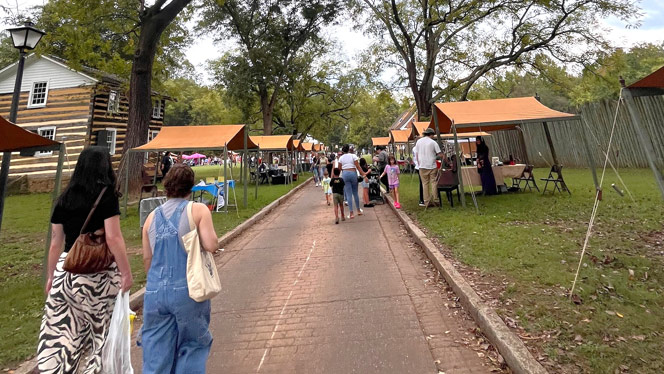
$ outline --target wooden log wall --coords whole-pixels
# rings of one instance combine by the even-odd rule
[[[614,119],[618,100],[605,100],[600,102],[589,104],[581,108],[580,114],[584,122],[578,121],[552,122],[549,126],[558,157],[563,166],[584,168],[588,166],[582,135],[582,126],[586,126],[586,131],[596,166],[601,168],[605,157],[603,152],[607,149]],[[645,168],[649,167],[625,105],[623,101],[617,111],[617,122],[609,158],[617,168]],[[660,168],[664,167],[664,96],[635,97],[636,106],[642,117],[643,124],[655,147],[655,156]],[[538,167],[547,167],[553,163],[542,125],[536,123],[523,125],[530,163]],[[518,130],[492,132],[492,136],[486,138],[492,154],[506,160],[512,153],[517,160],[523,160]]]
[[[24,92],[20,95],[19,108],[17,115],[17,124],[27,130],[36,132],[38,128],[52,126],[56,127],[55,140],[66,143],[67,149],[67,156],[64,165],[64,173],[74,169],[78,156],[86,145],[88,140],[91,108],[92,86],[85,86],[72,88],[49,90],[46,107],[27,109],[29,92]],[[12,154],[10,176],[25,175],[32,177],[54,177],[57,166],[58,151],[53,151],[51,155],[42,155],[31,157],[21,157],[18,152]],[[3,117],[8,118],[12,99],[12,93],[0,95],[0,113]]]
[[[90,144],[97,144],[96,132],[102,130],[109,128],[117,128],[116,145],[115,153],[112,157],[112,161],[115,168],[119,167],[119,163],[121,158],[127,128],[129,103],[128,98],[121,87],[104,84],[99,84],[96,89],[94,95],[91,131],[90,140]],[[114,89],[120,97],[120,103],[118,112],[114,113],[108,111],[109,92]],[[162,98],[162,103],[159,118],[151,118],[151,122],[149,127],[149,131],[159,131],[163,124],[165,102]]]

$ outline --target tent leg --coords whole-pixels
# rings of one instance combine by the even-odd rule
[[[586,129],[582,122],[581,130],[584,146],[588,160],[589,166],[591,170],[596,191],[600,193],[599,199],[600,201],[602,196],[601,193],[601,188],[599,184],[597,174],[596,167],[590,146],[588,141]]]
[[[4,152],[3,155],[2,164],[0,172],[0,228],[1,228],[3,216],[4,208],[4,203],[6,195],[7,184],[10,164],[11,158],[11,152]]]
[[[243,162],[243,167],[242,171],[243,177],[243,204],[244,208],[248,208],[248,172],[249,164],[247,146],[248,148],[248,130],[245,128],[243,140],[244,142],[243,154],[242,158]]]
[[[625,99],[626,105],[632,121],[633,127],[638,137],[639,141],[644,148],[644,152],[649,165],[652,171],[663,198],[664,198],[664,179],[653,158],[655,154],[653,145],[650,138],[646,136],[645,132],[641,125],[641,117],[636,108],[631,91],[628,89],[623,89],[622,94]]]
[[[224,176],[224,196],[225,202],[224,207],[224,211],[227,215],[228,211],[229,198],[228,193],[228,186],[229,182],[227,176],[228,153],[227,148],[227,144],[225,144],[224,147],[224,170],[223,168]]]
[[[123,203],[124,209],[121,218],[124,219],[127,217],[128,194],[128,187],[129,169],[125,162],[124,168],[125,176],[124,180],[123,193],[124,193],[123,198]],[[126,157],[130,157],[130,153],[128,153]]]
[[[460,151],[460,146],[458,141],[458,137],[457,133],[456,126],[453,125],[454,142],[455,154],[456,156],[457,172],[459,176],[459,195],[460,193],[462,207],[466,207],[465,193],[464,188],[461,165],[460,154],[459,149]]]
[[[258,188],[260,176],[259,173],[259,169],[260,165],[258,163],[258,152],[256,152],[256,158],[257,164],[256,171],[256,175],[255,194],[255,200],[257,199],[258,193]]]
[[[550,132],[547,122],[543,122],[543,126],[545,133],[545,134],[550,150],[553,161],[554,164],[560,166],[560,164],[555,150]]]
[[[153,184],[156,185],[157,181],[157,174],[160,168],[161,154],[161,152],[157,152],[157,161],[155,165],[155,173],[153,179]],[[149,151],[148,153],[147,152],[149,158]]]
[[[523,155],[524,159],[523,161],[528,165],[530,164],[530,160],[528,154],[526,142],[523,127],[519,126],[517,130],[519,134],[521,145]]]
[[[52,215],[58,198],[60,194],[61,189],[62,175],[62,171],[64,159],[66,148],[64,141],[60,146],[58,157],[58,161],[55,178],[54,185],[54,189],[52,194],[51,215]],[[45,284],[47,273],[46,275],[48,264],[48,258],[52,236],[52,225],[49,223],[48,225],[44,259],[43,258],[42,280],[42,284]]]

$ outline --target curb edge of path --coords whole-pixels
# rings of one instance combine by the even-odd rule
[[[263,208],[252,216],[218,239],[218,246],[221,248],[237,237],[271,212],[280,205],[290,198],[296,193],[310,183],[313,177],[310,177],[305,181]],[[20,364],[14,373],[17,374],[25,374],[38,373],[37,368],[37,358],[36,356]],[[130,296],[130,309],[135,310],[142,308],[145,286]]]
[[[383,192],[383,194],[391,209],[404,225],[413,238],[422,248],[427,256],[452,288],[462,304],[473,318],[487,338],[497,349],[511,370],[516,374],[548,374],[547,370],[535,359],[518,336],[512,332],[494,310],[485,303],[465,279],[456,269],[452,263],[446,259],[433,243],[412,219],[405,213],[395,208],[391,196]]]

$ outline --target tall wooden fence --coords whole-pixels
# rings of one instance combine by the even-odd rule
[[[596,165],[600,167],[603,163],[611,132],[613,121],[616,114],[617,100],[607,100],[582,106],[580,114],[583,120],[548,123],[556,152],[561,164],[567,167],[588,167],[588,162],[582,136],[583,126],[587,125],[586,131]],[[501,160],[508,159],[510,154],[520,161],[526,160],[538,167],[546,167],[553,163],[551,155],[542,124],[523,124],[523,130],[528,155],[525,159],[518,130],[496,131],[487,140],[492,156],[498,156]],[[623,101],[617,111],[617,122],[610,154],[610,159],[616,167],[627,168],[645,168],[649,167],[642,147],[639,142],[632,121]],[[642,125],[655,147],[655,156],[660,168],[664,166],[664,96],[636,97],[635,102],[642,118]]]

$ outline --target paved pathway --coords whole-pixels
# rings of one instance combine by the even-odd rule
[[[365,209],[366,215],[335,225],[332,209],[325,204],[320,189],[310,185],[228,246],[219,262],[224,292],[213,300],[211,328],[214,340],[208,366],[209,373],[437,373],[490,373],[492,368],[462,341],[467,339],[474,325],[449,305],[454,304],[430,276],[423,255],[412,243],[387,206]],[[132,351],[135,367],[140,374],[140,348]]]

